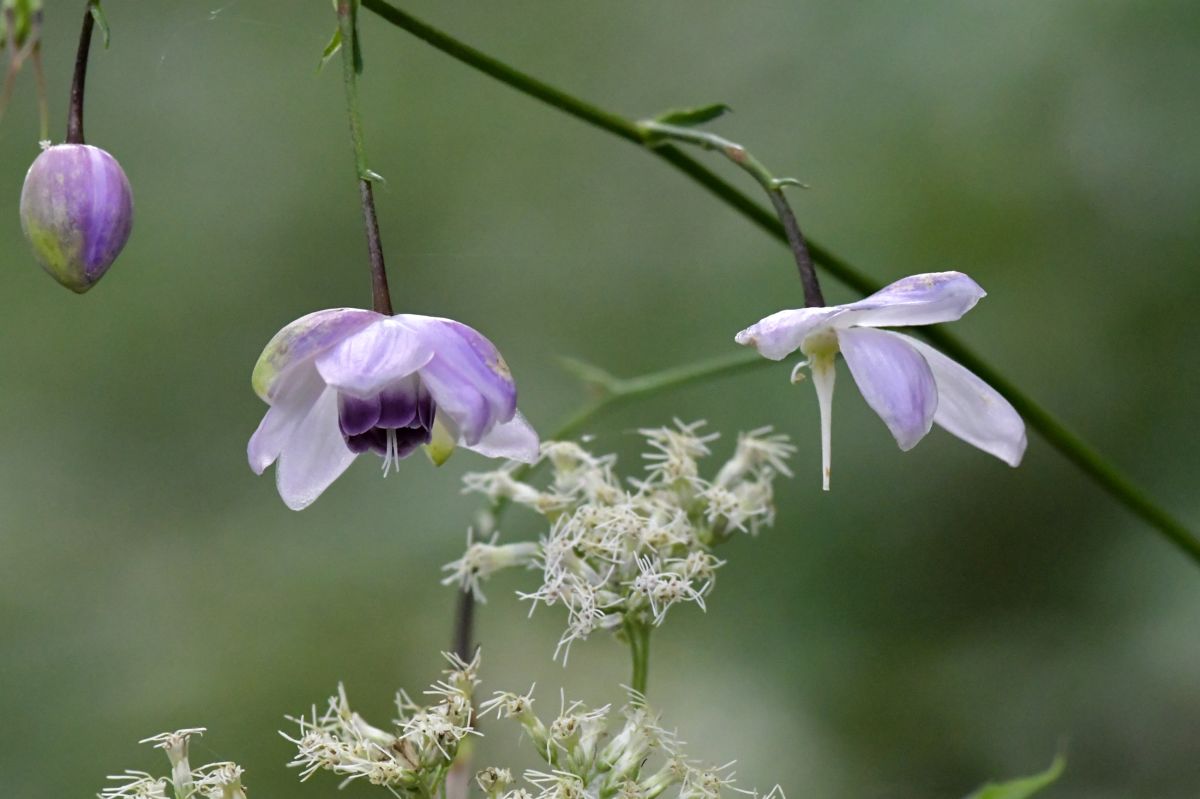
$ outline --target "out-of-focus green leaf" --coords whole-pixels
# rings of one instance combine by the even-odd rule
[[[703,124],[719,117],[726,113],[732,111],[731,106],[721,103],[697,107],[680,109],[671,109],[654,118],[660,123],[682,126],[694,126]]]
[[[1038,774],[1001,783],[988,783],[970,795],[966,799],[1027,799],[1055,782],[1061,775],[1065,767],[1066,761],[1062,755],[1058,755],[1046,770]]]

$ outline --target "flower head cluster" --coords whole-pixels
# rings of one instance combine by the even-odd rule
[[[477,773],[476,781],[490,799],[592,799],[596,797],[619,797],[623,799],[655,799],[673,787],[680,799],[718,799],[727,788],[757,798],[756,792],[734,787],[733,762],[713,768],[688,759],[676,734],[661,725],[659,715],[650,709],[641,695],[631,691],[629,702],[616,714],[609,705],[591,710],[579,702],[561,702],[558,716],[548,724],[534,715],[532,690],[526,694],[499,692],[481,706],[481,713],[495,712],[498,717],[515,719],[530,738],[550,770],[529,770],[523,775],[528,788],[512,788],[514,780],[509,769],[491,767]],[[766,796],[783,795],[777,787]]]
[[[98,793],[100,799],[179,799],[246,799],[246,790],[241,781],[243,769],[235,763],[226,761],[209,763],[193,769],[190,765],[188,751],[190,739],[205,732],[204,728],[192,728],[157,735],[140,742],[151,743],[165,752],[171,765],[171,777],[156,777],[146,772],[130,771],[108,777],[114,784]]]
[[[712,548],[738,532],[753,533],[774,521],[773,482],[778,473],[789,474],[786,461],[794,449],[785,438],[765,428],[740,435],[734,455],[709,479],[701,475],[701,462],[711,454],[709,444],[718,436],[701,432],[702,422],[675,426],[640,431],[649,446],[647,475],[623,484],[616,474],[616,456],[596,456],[572,442],[548,442],[541,455],[553,471],[548,485],[540,488],[525,482],[512,464],[493,472],[469,474],[465,478],[467,489],[487,495],[493,502],[505,500],[528,506],[550,520],[549,531],[536,543],[497,544],[495,538],[470,544],[463,557],[445,567],[452,574],[445,580],[479,592],[480,582],[499,569],[522,565],[541,569],[543,581],[538,590],[520,596],[536,604],[565,606],[569,620],[556,653],[566,659],[571,644],[598,629],[618,630],[662,623],[671,607],[688,601],[703,608],[721,562]]]
[[[289,765],[301,769],[301,779],[306,780],[318,771],[325,770],[344,777],[342,785],[360,779],[389,788],[397,796],[427,797],[437,795],[462,740],[475,731],[472,725],[472,696],[478,681],[479,657],[468,663],[452,655],[446,655],[451,667],[425,693],[437,700],[426,706],[417,705],[403,690],[395,697],[399,716],[387,730],[373,726],[351,709],[343,686],[339,685],[337,694],[329,698],[325,712],[318,716],[315,706],[310,717],[290,718],[300,727],[297,736],[281,733],[297,747],[297,753]]]

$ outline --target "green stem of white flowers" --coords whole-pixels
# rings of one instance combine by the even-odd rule
[[[790,244],[787,227],[772,212],[674,146],[652,141],[636,122],[585,101],[525,73],[449,35],[382,0],[361,0],[363,7],[459,61],[565,113],[645,149],[683,173],[762,230],[782,242]],[[1003,394],[1036,432],[1086,474],[1106,493],[1128,508],[1200,566],[1200,539],[1073,432],[959,340],[938,327],[924,327],[919,333]],[[810,239],[805,243],[812,260],[843,283],[864,295],[880,289],[878,282]],[[585,422],[609,404],[585,407],[578,415]]]
[[[634,689],[640,697],[645,697],[647,690],[650,636],[653,628],[651,624],[642,620],[635,620],[627,618],[624,623],[624,631],[629,643],[632,662],[632,675],[630,687]]]

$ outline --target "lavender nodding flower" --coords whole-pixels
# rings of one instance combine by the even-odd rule
[[[799,348],[808,358],[793,370],[793,383],[802,367],[809,366],[817,393],[821,419],[823,488],[829,490],[831,409],[836,353],[841,352],[865,400],[885,423],[904,452],[914,447],[935,423],[959,438],[1013,466],[1018,466],[1027,444],[1024,423],[1006,399],[970,371],[929,346],[909,336],[878,328],[932,324],[956,320],[970,310],[985,293],[968,275],[953,271],[908,276],[855,303],[780,311],[739,332],[734,340],[773,360],[781,360]]]
[[[436,464],[446,460],[457,443],[484,455],[531,462],[538,458],[539,437],[516,408],[516,389],[506,364],[492,343],[472,328],[453,320],[410,314],[385,315],[360,309],[333,309],[314,312],[285,326],[266,346],[252,373],[254,391],[271,406],[247,445],[250,467],[259,475],[275,460],[278,491],[287,506],[297,511],[309,505],[362,453],[371,450],[384,457],[384,474],[423,444]]]

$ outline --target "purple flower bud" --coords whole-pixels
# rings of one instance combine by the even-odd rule
[[[21,195],[20,212],[23,231],[42,267],[61,284],[78,293],[85,292],[102,277],[122,250],[130,234],[133,217],[132,195],[128,180],[117,161],[104,150],[85,144],[64,144],[51,147],[42,152],[29,169]]]

